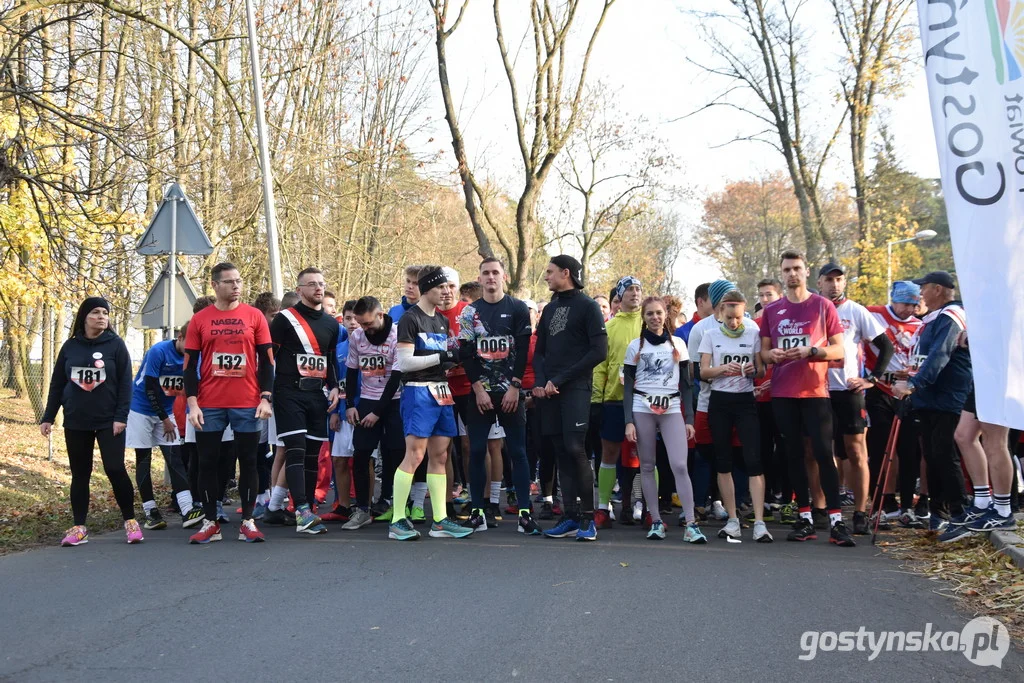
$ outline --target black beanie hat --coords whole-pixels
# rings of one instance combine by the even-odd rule
[[[86,298],[79,307],[72,330],[72,336],[84,333],[84,325],[87,315],[96,308],[103,308],[110,312],[110,304],[105,298],[96,296]]]

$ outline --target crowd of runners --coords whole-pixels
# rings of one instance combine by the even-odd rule
[[[694,293],[697,312],[685,322],[679,298],[647,292],[638,278],[624,275],[609,294],[587,295],[581,264],[568,254],[552,257],[543,276],[551,295],[545,302],[517,298],[504,290],[508,279],[500,259],[484,258],[473,281],[463,284],[454,268],[431,265],[404,268],[404,297],[389,309],[372,295],[339,300],[318,268],[305,268],[281,302],[267,292],[245,304],[241,274],[230,262],[211,268],[212,296],[202,297],[174,339],[152,345],[134,374],[128,348],[109,326],[110,304],[98,296],[83,301],[55,365],[40,431],[48,437],[60,408],[72,479],[70,499],[74,522],[61,543],[72,547],[88,542],[89,483],[96,444],[123,517],[128,544],[143,541],[143,531],[167,528],[150,476],[153,448],[163,453],[173,495],[171,504],[195,545],[219,541],[235,514],[240,541],[263,542],[262,525],[287,526],[308,535],[364,529],[402,541],[420,539],[420,525],[433,537],[465,538],[508,521],[525,535],[593,541],[614,525],[640,526],[648,539],[703,544],[711,537],[769,543],[780,533],[789,541],[814,541],[822,530],[833,545],[851,546],[876,523],[929,530],[943,542],[1014,525],[1021,468],[1016,457],[1020,433],[976,419],[967,318],[950,273],[936,272],[893,284],[888,305],[865,307],[845,297],[846,273],[838,263],[822,266],[809,290],[810,269],[801,253],[781,253],[779,279],[766,279],[746,295],[726,279],[700,285]],[[126,447],[136,454],[136,488],[125,466]],[[135,487],[142,501],[143,525],[136,519]],[[236,482],[238,507],[227,499]]]

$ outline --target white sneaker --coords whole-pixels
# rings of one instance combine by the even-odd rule
[[[343,530],[355,530],[369,525],[373,523],[373,517],[366,511],[361,508],[355,508],[351,514],[349,519],[342,527]]]
[[[768,530],[764,521],[755,522],[753,528],[753,541],[761,543],[770,543],[774,541],[773,537]]]
[[[616,521],[617,519],[614,509],[614,505],[610,503],[607,505],[609,516],[612,521]]]
[[[640,521],[642,517],[643,511],[643,503],[638,500],[634,502],[632,509],[632,516],[634,521]]]
[[[718,534],[719,539],[729,537],[737,540],[741,539],[741,527],[738,518],[734,518],[729,520],[725,527],[720,530]]]
[[[728,514],[721,502],[717,500],[713,502],[711,510],[711,517],[716,520],[720,521],[724,521],[728,519]]]

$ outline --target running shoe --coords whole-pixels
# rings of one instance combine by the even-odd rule
[[[841,493],[840,498],[840,504],[843,506],[852,506],[855,504],[855,500],[854,496],[852,492],[844,489]]]
[[[468,487],[462,489],[458,495],[454,496],[452,502],[458,505],[464,505],[470,501],[470,492]]]
[[[659,498],[659,511],[663,514],[671,514],[674,510],[671,498]]]
[[[683,538],[685,542],[693,544],[707,544],[707,539],[696,523],[691,523],[686,526]]]
[[[756,514],[752,508],[744,517],[744,523],[753,525],[752,524],[756,523]],[[772,509],[765,504],[763,509],[762,518],[765,519],[773,519],[774,514]]]
[[[538,513],[537,518],[541,520],[553,520],[554,516],[552,503],[544,501],[542,502],[540,511]]]
[[[498,525],[498,518],[495,514],[495,507],[493,504],[489,504],[484,508],[482,509],[486,523],[489,528],[496,528]]]
[[[981,509],[972,505],[964,509],[960,514],[949,519],[949,527],[960,526],[968,526],[981,518],[986,516],[989,511],[992,507]]]
[[[552,512],[554,516],[561,517],[563,514],[563,509],[561,505],[561,502],[556,500],[552,504]]]
[[[499,504],[494,502],[488,504],[488,509],[493,516],[496,521],[502,521],[503,519]]]
[[[408,513],[409,520],[414,524],[422,524],[426,522],[425,511],[423,507],[412,507]]]
[[[350,518],[351,512],[350,508],[339,505],[336,505],[332,510],[320,516],[321,520],[333,522],[347,522]]]
[[[221,529],[219,523],[204,519],[203,524],[200,531],[189,537],[189,544],[207,544],[211,542],[222,540]]]
[[[511,515],[517,515],[519,511],[517,497],[515,491],[508,491],[506,495],[506,502],[507,504],[505,512]]]
[[[913,508],[909,508],[900,513],[899,520],[900,525],[906,528],[921,529],[926,528],[927,520],[922,520],[918,518]]]
[[[594,511],[594,521],[597,529],[602,530],[610,529],[614,526],[607,510],[598,509]]]
[[[947,528],[948,522],[937,514],[932,514],[929,519],[928,530],[932,533],[941,533]]]
[[[840,521],[831,526],[829,542],[842,547],[852,547],[856,545],[854,540],[844,522]]]
[[[920,496],[914,508],[914,512],[917,518],[923,520],[928,520],[930,517],[930,509],[929,498],[926,496]]]
[[[187,514],[183,516],[182,523],[182,527],[188,529],[201,524],[205,519],[205,515],[201,506],[193,505],[192,509]]]
[[[753,528],[753,541],[760,543],[772,543],[774,539],[768,530],[766,524],[762,521],[758,522],[755,522]]]
[[[265,514],[263,520],[264,524],[280,526],[294,526],[296,523],[295,515],[283,509],[277,510],[272,510],[268,509]]]
[[[250,543],[258,543],[266,541],[263,533],[258,530],[253,519],[243,520],[240,526],[238,540]]]
[[[530,495],[535,496],[539,495],[541,491],[540,485],[538,481],[531,481],[530,488]]]
[[[639,500],[635,500],[632,506],[632,518],[635,523],[641,521],[643,514],[643,502]]]
[[[741,539],[741,527],[738,518],[733,518],[728,520],[727,524],[718,533],[718,538],[725,538],[729,537],[737,540]]]
[[[830,519],[827,510],[823,508],[812,508],[811,512],[812,514],[812,523],[816,530],[826,530],[830,528]]]
[[[682,506],[681,502],[679,498],[678,493],[672,493],[670,501],[672,506],[676,508],[681,508]]]
[[[868,535],[870,531],[868,522],[868,518],[865,512],[855,511],[853,514],[853,535]]]
[[[404,541],[416,540],[420,538],[420,532],[414,529],[407,518],[403,518],[394,523],[389,525],[389,532],[388,537],[395,540]]]
[[[965,525],[954,525],[950,522],[947,526],[944,532],[939,535],[937,540],[941,543],[945,543],[954,542],[961,539],[973,536],[974,532]]]
[[[580,527],[579,523],[574,519],[563,517],[556,526],[543,532],[543,535],[549,538],[562,538],[570,536],[574,536]]]
[[[642,525],[644,530],[648,531],[652,528],[653,522],[653,518],[651,513],[645,509],[642,517],[643,521]]]
[[[437,538],[463,538],[472,534],[475,530],[462,527],[457,521],[446,517],[442,520],[433,522],[430,529],[429,536]]]
[[[126,535],[126,540],[128,544],[136,544],[140,543],[144,540],[141,528],[137,520],[133,519],[129,519],[124,522],[124,526]]]
[[[529,512],[524,509],[519,512],[518,519],[517,532],[529,535],[539,535],[542,533],[540,528]]]
[[[475,509],[470,517],[462,522],[462,527],[469,529],[471,532],[486,531],[488,528],[488,524],[483,509]]]
[[[726,521],[728,518],[728,514],[721,502],[717,500],[713,502],[709,516],[716,521]]]
[[[145,513],[145,517],[144,528],[147,530],[159,530],[166,529],[167,525],[158,508],[153,508]]]
[[[342,527],[343,530],[356,530],[372,524],[374,519],[369,512],[356,506],[353,510],[347,522]]]
[[[578,541],[595,541],[597,538],[597,530],[593,520],[589,520],[584,525],[580,525],[576,533],[575,540]]]
[[[792,501],[781,506],[780,511],[780,520],[782,524],[793,525],[799,517],[797,504]]]
[[[370,511],[374,516],[374,521],[391,523],[392,519],[392,507],[389,501],[386,500],[382,501],[378,501],[377,505]]]
[[[83,525],[76,525],[66,531],[65,536],[61,542],[61,547],[71,547],[88,543],[88,533],[87,528]]]
[[[296,522],[295,524],[297,533],[318,534],[322,533],[326,530],[321,523],[321,519],[311,511],[309,504],[300,506],[296,512]]]
[[[687,527],[688,521],[685,516],[686,513],[680,512],[678,519],[678,525],[681,527]],[[699,514],[697,513],[695,507],[695,514],[699,519]]]
[[[792,529],[787,536],[787,541],[804,542],[802,541],[817,540],[817,535],[814,526],[810,520],[801,517],[792,525]]]
[[[258,502],[254,505],[252,518],[255,520],[262,520],[267,510],[267,505]]]
[[[652,540],[664,540],[666,537],[666,530],[663,521],[659,520],[652,523],[651,527],[647,534],[647,539]]]
[[[984,516],[969,523],[966,528],[974,532],[988,532],[996,530],[1016,530],[1016,521],[1013,514],[1004,517],[992,506]]]
[[[230,518],[227,515],[224,509],[223,503],[220,501],[217,502],[217,523],[225,523],[230,522]]]

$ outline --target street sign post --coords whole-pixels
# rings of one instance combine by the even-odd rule
[[[172,266],[169,260],[156,282],[148,294],[138,315],[134,322],[136,327],[142,329],[152,329],[181,327],[191,316],[192,308],[198,296],[188,279],[177,264],[173,265],[174,277],[174,288],[170,287]],[[173,314],[168,305],[170,301],[174,302]],[[175,289],[173,298],[168,289]]]

